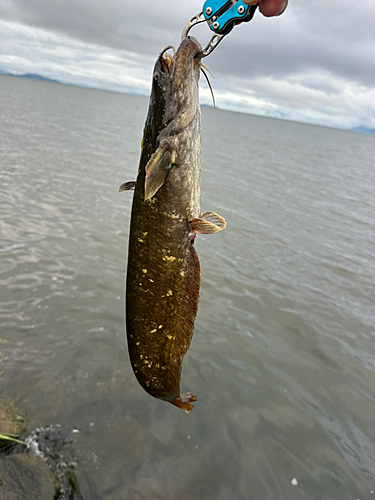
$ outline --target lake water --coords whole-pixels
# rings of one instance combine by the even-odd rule
[[[119,184],[135,179],[148,99],[10,77],[0,77],[0,352],[2,357],[0,388],[27,417],[36,448],[39,434],[75,472],[84,500],[158,499],[211,500],[375,499],[375,136],[203,108],[202,179],[202,211],[215,211],[227,220],[227,229],[215,235],[196,237],[196,247],[202,266],[201,298],[193,342],[184,360],[181,389],[192,391],[199,398],[190,414],[151,397],[140,388],[130,368],[124,325],[124,285],[132,193],[117,193]],[[59,429],[59,439],[48,438],[51,429]]]

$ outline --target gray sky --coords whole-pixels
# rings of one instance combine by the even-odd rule
[[[264,115],[345,128],[361,126],[375,129],[375,0],[290,0],[289,8],[278,18],[264,18],[258,11],[252,21],[236,27],[204,62],[216,78],[212,82],[218,107]],[[133,91],[148,95],[153,65],[159,51],[169,44],[178,46],[182,30],[187,21],[202,9],[203,1],[193,0],[104,0],[0,0],[0,69],[16,73],[32,72],[64,81],[121,91]],[[204,46],[210,37],[209,28],[204,24],[190,31]],[[206,104],[212,102],[207,87],[202,78],[201,101]]]

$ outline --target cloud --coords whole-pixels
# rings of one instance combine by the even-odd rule
[[[0,67],[10,72],[25,73],[38,73],[44,76],[66,82],[91,86],[103,87],[108,90],[123,91],[136,91],[146,95],[149,89],[149,72],[143,61],[140,60],[139,55],[126,51],[111,51],[99,45],[82,42],[66,36],[19,24],[0,21],[0,43],[3,49],[0,55]],[[148,65],[153,65],[153,57],[148,57]]]
[[[213,84],[218,107],[339,127],[364,126],[375,129],[375,73],[372,66],[375,56],[375,5],[373,0],[337,0],[308,2],[304,0],[292,0],[286,12],[280,18],[265,19],[258,12],[251,23],[238,26],[204,62],[217,77]],[[153,64],[157,54],[166,44],[178,44],[182,29],[187,20],[201,9],[202,2],[195,0],[144,0],[136,2],[87,0],[68,0],[61,2],[46,0],[3,0],[0,24],[0,68],[16,72],[35,72],[63,81],[100,87],[111,90],[148,93]],[[190,32],[205,44],[210,35],[207,26],[203,24]],[[211,99],[207,90],[202,88],[202,101],[208,103]]]

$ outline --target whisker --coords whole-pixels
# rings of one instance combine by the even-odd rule
[[[214,76],[210,71],[201,61],[197,61],[199,65],[205,69],[211,76],[214,80],[215,78]]]
[[[205,77],[211,92],[211,96],[212,95],[214,109],[216,109],[215,100],[213,90],[210,82],[208,76],[204,70],[203,67],[201,67],[201,71],[202,71]],[[201,64],[199,65],[203,66],[203,64]],[[205,69],[207,69],[206,67]]]

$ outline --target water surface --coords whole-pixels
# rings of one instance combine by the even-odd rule
[[[201,298],[193,342],[185,358],[181,388],[199,396],[190,415],[148,396],[139,386],[131,370],[124,331],[124,280],[132,193],[117,193],[119,184],[135,179],[139,157],[141,136],[148,103],[142,98],[10,77],[0,76],[0,348],[2,360],[0,387],[28,417],[30,429],[60,425],[67,437],[60,453],[73,465],[84,500],[157,499],[274,500],[315,499],[343,500],[375,498],[375,398],[375,202],[375,136],[203,108],[202,181],[202,211],[215,211],[227,219],[226,231],[195,239],[202,268]]]

